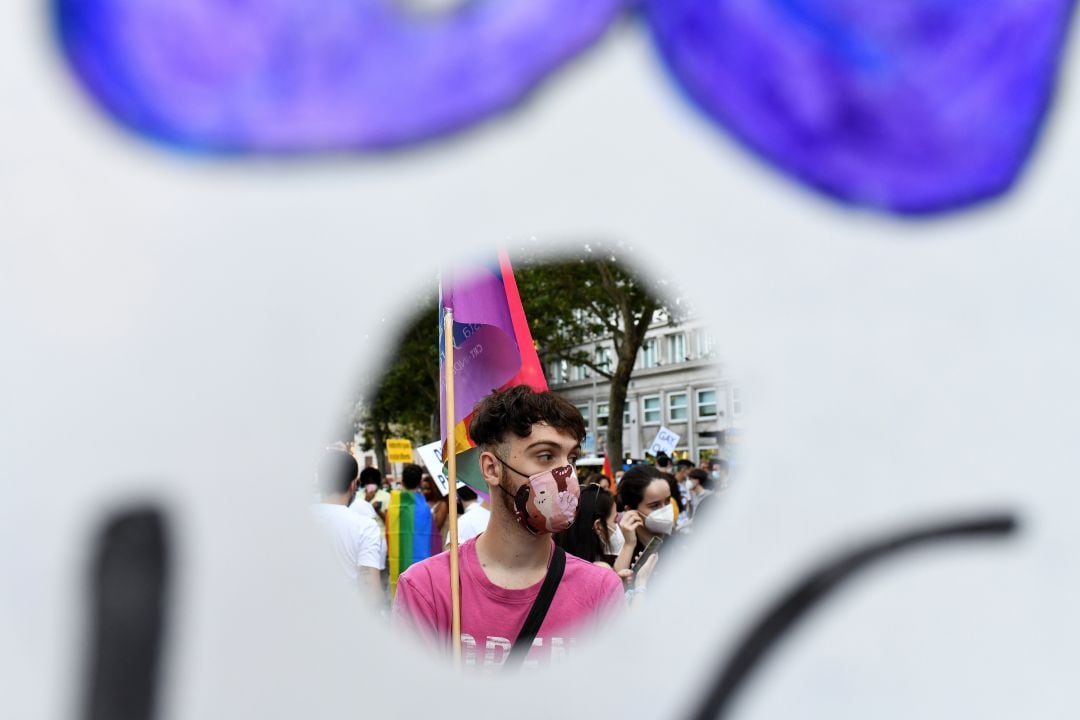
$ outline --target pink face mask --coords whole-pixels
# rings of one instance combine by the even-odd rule
[[[528,481],[517,491],[514,498],[516,518],[520,524],[533,534],[556,533],[569,528],[576,518],[580,491],[578,479],[574,467],[570,465],[563,466],[529,476],[511,467],[500,459],[504,466],[523,477],[528,477]]]

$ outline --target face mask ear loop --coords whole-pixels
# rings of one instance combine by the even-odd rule
[[[517,474],[528,479],[531,477],[510,466],[507,462],[497,455],[498,454],[493,453],[500,463],[508,469]]]
[[[522,474],[510,466],[499,456],[497,452],[491,450],[491,454],[499,461],[499,463],[503,466],[508,469],[519,474]],[[505,492],[506,492],[505,488],[502,488],[500,483],[500,485],[493,486]]]

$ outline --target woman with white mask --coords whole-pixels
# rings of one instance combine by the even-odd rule
[[[598,484],[588,484],[580,490],[577,519],[571,527],[555,535],[554,542],[568,553],[615,571],[624,580],[630,605],[639,604],[641,595],[645,590],[658,557],[654,555],[635,573],[630,568],[637,541],[637,530],[643,522],[637,513],[625,513],[617,519],[614,497]]]
[[[610,493],[597,484],[587,484],[580,490],[577,519],[571,527],[555,535],[554,542],[568,553],[599,565],[609,567],[617,572],[629,569],[636,539],[635,530],[641,523],[640,518],[625,519],[623,525],[617,524],[614,499]]]
[[[675,525],[675,514],[672,502],[671,486],[666,475],[650,465],[635,465],[625,473],[618,487],[618,506],[624,511],[621,520],[626,520],[627,516],[640,518],[640,524],[635,524],[636,545],[634,553],[635,557],[655,536],[666,536],[671,534]]]

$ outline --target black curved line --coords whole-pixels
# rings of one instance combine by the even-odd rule
[[[169,575],[169,551],[162,512],[152,507],[143,507],[117,513],[106,522],[100,534],[90,578],[90,637],[83,717],[87,720],[152,720],[156,707],[158,666],[163,636],[166,594]]]
[[[970,519],[935,523],[873,541],[818,566],[787,592],[767,611],[738,644],[735,651],[722,662],[720,676],[692,716],[693,720],[713,720],[724,717],[730,709],[733,698],[777,642],[796,622],[834,590],[857,572],[878,561],[913,546],[942,540],[987,537],[1003,537],[1014,533],[1018,526],[1017,516],[1009,511],[975,517]]]

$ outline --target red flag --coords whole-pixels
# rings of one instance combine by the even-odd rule
[[[547,390],[547,384],[533,342],[509,259],[505,251],[499,250],[497,266],[472,266],[456,268],[454,272],[445,274],[440,287],[440,367],[442,406],[445,407],[445,359],[441,349],[445,347],[442,334],[443,318],[447,310],[453,311],[454,383],[455,417],[452,431],[453,441],[449,442],[445,413],[441,413],[444,459],[452,446],[458,455],[458,478],[479,491],[487,493],[488,489],[480,474],[475,446],[468,437],[467,429],[474,406],[493,391],[524,383],[538,391]]]

